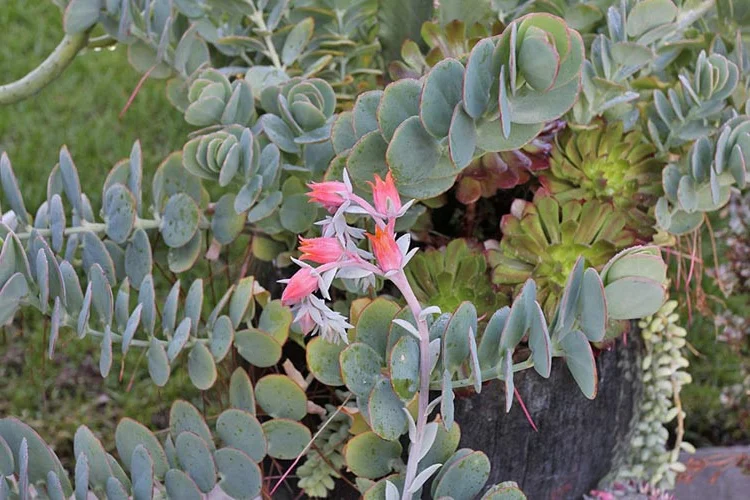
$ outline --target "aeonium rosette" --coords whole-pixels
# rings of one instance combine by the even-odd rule
[[[409,233],[396,238],[395,229],[396,219],[404,215],[413,202],[402,203],[390,172],[383,181],[377,174],[371,186],[373,191],[373,204],[354,193],[348,174],[344,171],[343,182],[337,181],[310,183],[309,201],[322,205],[331,214],[317,223],[321,228],[321,236],[312,238],[300,238],[300,258],[292,260],[301,267],[290,279],[280,281],[287,285],[282,295],[283,304],[292,307],[295,321],[305,335],[318,333],[331,342],[347,341],[347,329],[352,327],[344,316],[328,307],[324,299],[330,299],[329,289],[335,278],[357,280],[361,288],[366,289],[373,285],[376,276],[391,277],[396,273],[400,273],[418,249],[409,250],[410,242]],[[364,229],[348,225],[346,214],[362,215],[371,219],[375,225],[374,234],[367,233]],[[363,249],[365,238],[369,241],[371,252]],[[321,299],[315,292],[320,292]]]

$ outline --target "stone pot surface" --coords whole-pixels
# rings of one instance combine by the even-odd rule
[[[589,400],[581,393],[562,359],[554,359],[550,379],[544,379],[531,369],[515,375],[515,385],[539,431],[534,431],[516,399],[509,414],[505,414],[505,397],[503,384],[497,381],[486,384],[480,394],[456,400],[455,421],[460,423],[462,434],[460,446],[484,451],[493,466],[487,486],[511,479],[520,485],[530,500],[578,499],[593,488],[625,459],[631,434],[636,422],[642,391],[640,372],[642,343],[638,332],[630,332],[627,343],[620,340],[608,350],[600,352],[597,358],[599,389],[595,400]]]

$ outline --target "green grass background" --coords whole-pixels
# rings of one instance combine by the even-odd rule
[[[100,205],[102,183],[108,171],[118,159],[127,157],[134,141],[140,138],[143,149],[145,177],[149,179],[162,159],[171,151],[180,149],[189,130],[178,111],[165,98],[163,81],[147,81],[122,119],[117,117],[141,77],[128,64],[125,46],[113,50],[83,51],[57,81],[32,98],[10,106],[0,106],[0,151],[7,151],[29,210],[33,213],[46,196],[46,182],[49,172],[56,163],[61,145],[67,144],[80,173],[83,190],[89,195],[96,211]],[[98,342],[76,340],[71,332],[63,331],[53,360],[45,359],[45,323],[30,311],[24,311],[25,317],[0,333],[0,417],[15,414],[34,427],[57,451],[67,466],[72,465],[72,437],[78,425],[87,424],[111,451],[116,421],[125,416],[133,417],[154,428],[165,428],[168,403],[174,399],[194,397],[195,393],[183,370],[177,370],[166,388],[158,390],[148,378],[145,362],[138,363],[138,350],[129,353],[122,381],[118,380],[120,366],[118,358],[107,381],[98,374]],[[50,0],[0,0],[0,85],[18,79],[31,70],[51,52],[62,37],[61,12]],[[125,389],[135,369],[134,385],[129,393]]]

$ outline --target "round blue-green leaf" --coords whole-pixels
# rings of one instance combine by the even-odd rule
[[[63,19],[63,27],[66,34],[74,34],[83,32],[92,26],[97,22],[102,5],[100,0],[71,0],[68,4],[64,12]]]
[[[221,197],[215,205],[215,209],[211,225],[214,238],[223,245],[231,243],[241,232],[244,226],[246,216],[242,213],[237,213],[235,209],[235,194],[227,193]]]
[[[250,457],[254,462],[259,462],[265,457],[267,448],[267,442],[260,423],[253,415],[246,411],[238,409],[228,409],[223,412],[217,420],[216,427],[216,433],[226,446],[232,447],[242,451]]]
[[[127,500],[130,498],[125,488],[119,480],[116,477],[112,476],[107,479],[106,484],[106,492],[107,500]]]
[[[331,139],[335,152],[337,155],[351,148],[357,140],[357,136],[355,134],[353,124],[353,115],[351,111],[345,111],[338,114],[332,126],[331,135]]]
[[[264,131],[269,140],[274,144],[282,151],[290,153],[300,153],[300,146],[294,142],[294,134],[287,124],[283,120],[277,116],[272,114],[266,114],[261,117],[261,123]]]
[[[269,367],[274,365],[281,359],[282,347],[272,336],[260,330],[253,328],[236,331],[235,336],[234,344],[239,354],[245,359],[253,365],[259,367]]]
[[[391,472],[394,461],[401,456],[402,448],[400,442],[384,440],[372,431],[368,431],[357,435],[348,441],[344,449],[343,455],[348,469],[357,476],[372,479],[377,479]]]
[[[0,476],[9,476],[14,474],[14,460],[12,451],[4,439],[0,435]]]
[[[167,260],[170,270],[175,273],[181,273],[187,271],[193,267],[205,248],[204,241],[204,232],[198,230],[188,243],[178,248],[169,248],[167,256]]]
[[[389,363],[390,369],[390,380],[394,391],[402,400],[407,401],[411,400],[418,390],[419,384],[419,366],[420,360],[419,345],[416,339],[409,335],[400,338],[396,343],[390,353]]]
[[[247,455],[239,450],[231,448],[222,448],[217,451],[214,457],[219,474],[221,478],[218,484],[223,491],[232,498],[239,499],[253,499],[258,497],[261,491],[262,485],[262,474],[258,465]]]
[[[272,215],[282,202],[283,196],[280,191],[274,191],[263,198],[248,212],[247,217],[249,222],[254,223],[262,220]]]
[[[263,182],[263,177],[259,175],[254,175],[240,190],[234,201],[234,209],[237,214],[248,211],[257,201],[261,193]]]
[[[448,429],[440,420],[435,420],[438,425],[435,439],[429,450],[420,461],[419,468],[420,471],[436,463],[445,464],[447,461],[456,451],[460,442],[461,434],[460,426],[454,422]]]
[[[153,495],[155,467],[153,459],[147,448],[139,443],[134,449],[130,458],[133,498],[135,500],[151,500]]]
[[[483,150],[489,152],[496,152],[513,150],[518,149],[530,142],[539,135],[545,123],[524,124],[514,123],[511,129],[510,135],[506,138],[502,132],[500,121],[485,121],[477,126],[477,146]]]
[[[263,308],[258,323],[258,328],[269,334],[273,338],[282,345],[286,342],[293,319],[291,311],[288,307],[284,306],[280,300],[274,300],[267,303]]]
[[[167,245],[174,248],[181,247],[189,242],[193,237],[198,229],[199,219],[200,216],[198,206],[192,198],[184,193],[179,193],[170,197],[164,210],[161,223],[161,233],[164,240]]]
[[[256,413],[254,390],[252,383],[244,368],[238,367],[232,374],[230,378],[229,392],[230,406],[239,409],[244,410],[253,415]]]
[[[367,182],[373,180],[375,174],[384,177],[388,169],[385,159],[388,145],[384,140],[379,131],[371,131],[363,136],[354,144],[349,153],[346,162],[347,169],[354,182],[363,189],[369,190]]]
[[[175,444],[178,459],[182,467],[193,480],[200,490],[206,493],[212,490],[216,482],[216,474],[215,465],[211,451],[206,441],[196,434],[188,431],[178,434]]]
[[[115,433],[115,444],[121,460],[126,469],[132,470],[132,466],[131,462],[133,453],[138,446],[142,446],[149,453],[154,465],[154,473],[158,479],[162,480],[169,467],[166,454],[158,438],[147,428],[135,420],[125,417],[118,424]]]
[[[605,298],[604,287],[597,271],[592,268],[587,268],[584,273],[582,286],[578,301],[578,312],[581,329],[588,339],[592,342],[598,342],[602,341],[606,333],[607,311],[607,304]]]
[[[291,196],[285,197],[279,211],[279,215],[282,227],[287,230],[293,233],[299,234],[304,232],[310,228],[317,217],[317,211],[314,205],[311,205],[306,194],[296,194]]]
[[[424,86],[422,90],[420,106],[420,117],[425,128],[433,137],[442,138],[448,135],[452,115],[455,108],[462,98],[462,92],[464,72],[464,67],[460,62],[454,59],[449,58],[441,61],[432,68],[425,78]]]
[[[447,461],[433,483],[433,498],[449,497],[455,500],[472,500],[481,492],[489,476],[490,468],[490,461],[482,451],[474,451],[456,459]]]
[[[146,276],[151,274],[153,262],[152,251],[148,235],[144,229],[137,228],[134,232],[126,248],[125,255],[125,271],[131,283],[135,289],[140,289],[141,283]]]
[[[378,130],[377,113],[377,108],[383,95],[383,91],[379,90],[373,90],[362,93],[358,96],[352,110],[352,119],[353,127],[356,137],[360,138],[369,132]]]
[[[386,152],[386,161],[397,184],[415,184],[431,177],[440,159],[441,155],[439,144],[425,129],[420,121],[419,117],[413,116],[402,122],[396,130]],[[447,135],[450,124],[450,115],[447,119],[445,135]]]
[[[368,402],[369,418],[372,430],[379,436],[384,439],[391,441],[397,440],[407,430],[408,422],[403,410],[404,404],[399,397],[394,391],[390,381],[386,377],[381,377],[375,384],[369,396]]]
[[[23,224],[28,224],[28,215],[24,204],[22,195],[19,189],[16,177],[7,154],[4,151],[0,157],[0,181],[5,195],[5,199],[15,213],[19,221]]]
[[[397,81],[386,87],[377,109],[377,118],[380,130],[386,141],[390,141],[396,128],[406,119],[419,114],[419,100],[422,87],[421,83],[417,80],[405,78]]]
[[[76,457],[84,453],[89,465],[89,482],[92,487],[104,489],[108,478],[113,474],[108,462],[106,453],[101,443],[91,431],[87,427],[82,425],[77,430],[74,437],[74,453]]]
[[[340,354],[346,346],[342,343],[331,343],[319,336],[309,341],[306,346],[306,359],[308,368],[316,379],[326,385],[331,386],[340,386],[344,384],[341,374],[339,359]]]
[[[356,323],[355,337],[356,341],[367,344],[375,350],[382,359],[385,359],[389,332],[392,327],[392,322],[400,310],[399,306],[394,302],[381,297],[371,302],[362,310]]]
[[[230,317],[223,315],[216,319],[216,320],[211,331],[210,342],[210,349],[215,361],[219,362],[225,358],[229,351],[233,343],[234,337],[234,330]]]
[[[203,417],[197,409],[189,403],[183,400],[177,400],[172,405],[170,409],[170,434],[175,439],[181,432],[191,432],[201,437],[208,445],[211,450],[215,449],[210,431]]]
[[[492,56],[495,49],[495,44],[491,38],[485,38],[476,44],[470,53],[468,58],[464,77],[462,99],[464,108],[469,117],[475,119],[481,116],[488,108],[490,97],[490,91],[494,83],[491,69],[492,63]]]
[[[451,160],[457,169],[462,170],[472,161],[476,147],[477,137],[475,121],[468,115],[460,105],[457,105],[452,116],[451,123],[448,135],[449,152]]]
[[[176,469],[170,469],[165,476],[165,485],[168,497],[183,500],[202,500],[203,496],[196,483],[183,471]]]
[[[47,494],[50,500],[65,500],[65,495],[63,490],[62,483],[58,475],[54,471],[49,471],[47,474],[46,486]],[[2,490],[2,485],[0,485],[0,493]]]
[[[88,231],[82,233],[83,248],[82,257],[84,269],[91,270],[95,265],[99,266],[106,277],[110,286],[114,286],[117,282],[117,277],[115,265],[111,255],[106,246],[97,235]]]
[[[163,344],[154,337],[152,337],[147,353],[149,375],[157,386],[162,387],[167,384],[170,374],[170,369],[169,360]]]
[[[108,237],[117,243],[121,244],[125,242],[130,234],[134,224],[136,216],[136,203],[134,197],[124,185],[118,183],[109,187],[105,193],[104,202],[104,217],[106,224],[106,232]]]
[[[49,205],[49,211],[48,215],[51,234],[51,245],[54,250],[59,253],[62,250],[64,241],[64,232],[66,225],[66,218],[60,195],[56,193],[52,196]]]
[[[531,356],[534,363],[534,368],[542,377],[547,378],[550,376],[552,359],[551,350],[551,341],[547,323],[542,310],[538,302],[534,302],[534,306],[530,312],[531,316],[528,341],[531,352]]]
[[[443,334],[442,342],[443,354],[443,361],[444,365],[449,371],[453,372],[461,366],[465,361],[469,359],[470,353],[469,329],[476,334],[477,330],[477,314],[476,309],[472,303],[468,302],[462,302],[457,309],[451,318]]]
[[[341,369],[342,380],[351,391],[358,396],[367,396],[374,386],[380,374],[383,359],[373,348],[366,344],[357,342],[352,344],[342,351],[339,358]]]
[[[591,347],[588,340],[584,334],[578,330],[574,330],[564,337],[560,343],[568,368],[579,387],[585,396],[589,399],[594,399],[598,391],[598,381],[596,363]]]
[[[284,375],[276,374],[272,374],[263,377],[255,384],[255,396],[258,404],[270,417],[297,420],[301,420],[307,413],[307,398],[304,391],[290,378]]]
[[[302,53],[312,37],[315,25],[313,17],[309,17],[295,24],[293,28],[288,34],[281,51],[281,60],[284,65],[288,66],[295,62]]]
[[[624,319],[638,319],[653,314],[659,309],[666,299],[666,291],[662,282],[639,276],[630,276],[621,278],[607,285],[605,290],[608,318],[617,320]]]
[[[303,451],[311,439],[311,434],[308,428],[300,423],[292,420],[276,418],[263,423],[262,427],[268,443],[268,455],[274,458],[285,460],[291,460],[297,458]]]
[[[188,356],[188,370],[189,376],[194,386],[201,390],[208,390],[215,383],[217,376],[217,372],[214,358],[209,350],[204,343],[197,342],[191,350]]]
[[[19,452],[22,442],[26,439],[28,454],[28,462],[34,465],[28,469],[28,476],[31,483],[45,482],[49,471],[56,473],[60,478],[66,497],[72,495],[72,487],[67,474],[62,467],[57,458],[44,441],[30,426],[13,417],[0,418],[0,436],[14,453],[15,464],[18,468],[21,462]]]

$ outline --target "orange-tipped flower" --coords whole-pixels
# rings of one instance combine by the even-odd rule
[[[374,176],[374,183],[368,182],[372,188],[373,192],[373,199],[375,208],[379,213],[389,217],[397,216],[402,207],[401,200],[390,171],[386,175],[385,182],[377,175]]]
[[[375,235],[366,234],[371,243],[372,251],[375,256],[378,265],[383,272],[386,273],[393,270],[400,269],[403,261],[403,256],[395,238],[395,219],[391,219],[385,228],[377,226],[375,230]]]
[[[318,278],[313,275],[311,267],[303,267],[296,272],[288,282],[282,294],[282,304],[289,306],[297,303],[314,292],[318,289]]]
[[[300,259],[321,264],[325,264],[339,260],[344,251],[340,243],[337,238],[331,237],[304,238],[300,237],[300,244],[299,249],[302,253]]]
[[[344,203],[345,199],[341,193],[348,191],[345,183],[337,181],[327,181],[329,182],[311,183],[307,186],[312,190],[307,193],[310,201],[318,203],[328,210],[332,214]]]

